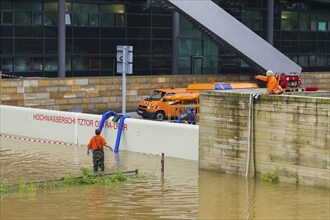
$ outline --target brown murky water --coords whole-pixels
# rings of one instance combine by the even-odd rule
[[[120,151],[119,160],[111,151],[106,151],[106,172],[116,169],[129,170],[139,169],[139,172],[153,174],[158,178],[132,183],[126,183],[116,186],[102,186],[98,185],[69,187],[43,190],[39,190],[34,193],[24,193],[8,194],[1,197],[1,208],[0,219],[141,219],[330,219],[329,190],[281,183],[269,184],[253,179],[246,181],[244,177],[239,176],[227,175],[198,170],[198,162],[167,157],[165,156],[165,176],[160,176],[160,156]],[[20,180],[30,181],[50,179],[54,179],[74,174],[81,175],[80,168],[91,166],[91,157],[86,157],[86,147],[68,146],[30,142],[1,137],[0,162],[0,181],[7,179],[11,183]]]

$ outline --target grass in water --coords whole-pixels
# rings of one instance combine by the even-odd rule
[[[124,182],[128,180],[143,180],[149,178],[149,177],[143,174],[128,175],[118,170],[116,170],[113,174],[109,175],[106,174],[94,175],[92,168],[87,168],[81,167],[82,176],[76,177],[75,176],[67,177],[62,178],[62,179],[39,182],[25,183],[24,181],[20,181],[15,184],[10,184],[6,181],[0,182],[0,196],[8,193],[23,192],[35,192],[39,188],[47,188],[62,187],[76,185],[83,185],[100,184],[107,185]]]
[[[270,173],[264,173],[263,175],[262,173],[261,179],[267,182],[276,182],[278,179],[278,175]]]

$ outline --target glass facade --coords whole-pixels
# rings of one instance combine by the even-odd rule
[[[134,75],[156,75],[172,73],[172,12],[166,11],[153,0],[66,0],[65,9],[66,61],[65,68],[67,77],[84,76],[111,76],[116,75],[116,45],[130,45],[134,47]],[[54,0],[0,0],[0,63],[3,73],[22,76],[39,77],[57,77],[58,65],[58,2]],[[303,71],[330,71],[330,4],[323,1],[294,1],[274,0],[274,46],[293,60],[303,67]],[[221,50],[216,43],[206,37],[181,15],[178,22],[179,30],[178,51],[178,74],[213,74],[255,72],[234,54]],[[261,0],[213,0],[220,6],[256,33],[265,39],[267,34],[267,1]]]

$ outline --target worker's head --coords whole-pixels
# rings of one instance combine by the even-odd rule
[[[196,110],[193,108],[190,109],[192,113],[193,112]]]
[[[269,69],[266,73],[266,76],[268,76],[266,77],[273,76],[273,72],[270,70]]]
[[[96,135],[100,135],[101,132],[100,129],[95,129],[95,133]]]

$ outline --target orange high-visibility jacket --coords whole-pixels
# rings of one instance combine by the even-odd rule
[[[273,92],[273,93],[278,94],[282,92],[283,92],[283,90],[279,84],[275,76],[272,76],[274,75],[268,77],[266,76],[265,76],[260,75],[256,76],[256,78],[261,80],[267,82],[267,90],[266,94],[269,94]]]
[[[92,148],[93,151],[95,151],[95,150],[103,148],[103,146],[107,145],[107,143],[103,137],[99,135],[95,135],[95,136],[91,138],[89,144],[88,143],[87,148]]]

